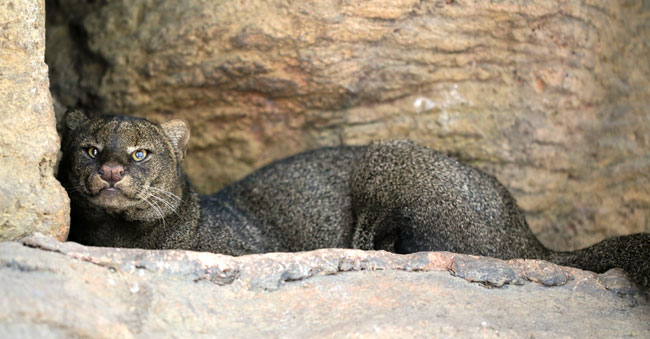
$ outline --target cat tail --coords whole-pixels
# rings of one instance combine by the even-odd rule
[[[635,234],[613,237],[602,241],[589,247],[580,250],[563,252],[549,252],[545,260],[552,262],[559,265],[574,267],[599,273],[602,273],[612,268],[617,267],[622,268],[630,279],[647,291],[650,290],[650,233],[639,233]]]

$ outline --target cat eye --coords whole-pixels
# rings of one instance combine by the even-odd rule
[[[95,147],[92,146],[87,148],[87,152],[90,157],[94,159],[97,155],[99,151],[96,147]]]
[[[147,150],[143,149],[141,149],[133,152],[131,155],[133,159],[134,160],[139,162],[145,159],[148,153]]]

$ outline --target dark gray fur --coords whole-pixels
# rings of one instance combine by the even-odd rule
[[[424,251],[448,251],[507,259],[518,258],[534,258],[599,272],[615,267],[622,267],[633,280],[645,287],[650,287],[650,234],[643,233],[612,238],[580,251],[556,252],[546,249],[529,229],[522,212],[509,192],[493,177],[443,154],[408,141],[391,141],[356,147],[347,146],[324,148],[306,152],[269,164],[213,195],[198,196],[179,170],[187,138],[183,129],[172,129],[137,118],[119,117],[86,118],[77,111],[67,115],[70,132],[65,138],[60,178],[69,191],[73,210],[71,239],[88,245],[161,249],[190,249],[234,255],[281,251],[301,251],[323,248],[381,249],[401,253]],[[92,201],[93,197],[83,186],[95,173],[101,161],[88,161],[79,150],[85,139],[102,144],[104,157],[121,162],[133,178],[134,185],[145,187],[160,185],[170,192],[177,192],[181,199],[170,199],[157,205],[164,213],[164,220],[150,212],[149,204],[139,203],[136,193],[132,207],[107,207]],[[122,138],[138,140],[169,138],[153,145],[155,157],[166,157],[178,171],[164,170],[166,162],[152,160],[148,165],[146,176],[140,174],[138,167],[120,154]],[[113,149],[105,145],[118,145]]]

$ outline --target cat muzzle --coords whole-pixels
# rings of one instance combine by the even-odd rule
[[[99,174],[102,179],[109,183],[109,187],[113,188],[116,183],[123,179],[125,171],[124,167],[118,164],[112,163],[107,163],[102,165],[98,171]]]

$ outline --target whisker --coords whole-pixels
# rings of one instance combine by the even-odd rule
[[[184,200],[177,196],[177,195],[166,190],[150,186],[148,186],[147,189],[150,189],[164,194],[172,198],[176,199],[181,202],[185,202]]]
[[[75,184],[77,185],[63,185],[64,189],[69,192],[71,192],[84,193],[83,189],[85,188],[80,184]]]
[[[143,197],[142,200],[144,201],[152,207],[156,213],[160,216],[160,221],[161,219],[163,223],[163,227],[166,227],[166,224],[164,216],[161,211],[159,207],[155,205],[146,198],[148,197]]]
[[[174,213],[178,216],[180,216],[177,212],[176,210],[171,203],[161,197],[160,197],[156,195],[152,193],[154,192],[145,192],[149,194],[149,197],[152,197],[156,199],[164,204]]]

